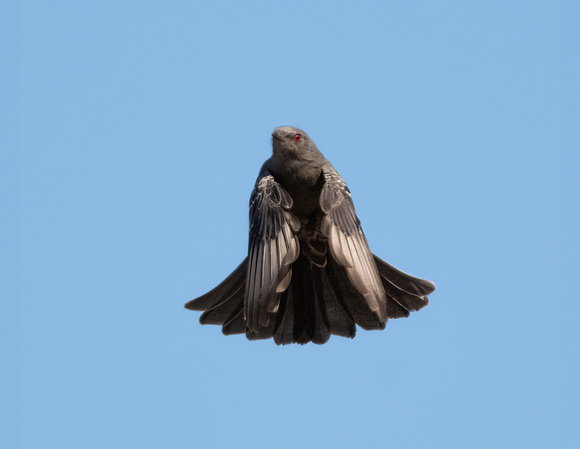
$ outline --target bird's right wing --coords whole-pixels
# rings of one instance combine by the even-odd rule
[[[250,223],[248,257],[246,289],[244,301],[244,314],[248,332],[258,334],[262,328],[273,326],[272,319],[278,310],[280,299],[280,293],[287,289],[292,277],[291,265],[297,258],[299,254],[299,242],[295,234],[300,228],[300,221],[289,211],[293,203],[292,198],[280,184],[276,182],[272,175],[267,174],[258,180],[251,196],[250,203]]]

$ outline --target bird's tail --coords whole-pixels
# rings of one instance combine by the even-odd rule
[[[356,324],[365,329],[384,329],[387,320],[382,321],[377,314],[369,309],[363,297],[350,283],[343,267],[328,254],[326,266],[322,267],[312,262],[301,253],[292,266],[292,280],[287,289],[280,294],[280,305],[267,326],[256,333],[247,330],[243,312],[247,265],[247,258],[218,286],[204,295],[187,303],[185,307],[191,310],[204,311],[199,320],[201,324],[220,324],[225,335],[246,333],[249,340],[272,338],[278,344],[298,343],[303,344],[311,341],[317,344],[324,344],[332,334],[352,338],[356,335]],[[408,317],[411,311],[419,310],[429,303],[427,295],[435,290],[435,285],[428,281],[411,276],[391,266],[375,255],[374,257],[387,298],[387,318]]]
[[[246,328],[243,311],[246,278],[247,264],[247,257],[222,283],[209,292],[185,304],[186,309],[205,312],[201,315],[199,320],[201,324],[213,324],[222,325],[223,333],[227,335],[241,333],[245,332]]]
[[[435,284],[430,281],[411,276],[397,269],[373,254],[387,298],[387,314],[388,318],[393,318],[408,317],[412,311],[417,311],[429,304],[428,295],[436,289]]]
[[[299,343],[303,344],[311,341],[317,344],[324,344],[332,334],[353,338],[356,332],[355,320],[345,311],[340,298],[336,296],[329,274],[328,266],[320,267],[309,260],[304,254],[301,254],[292,266],[292,280],[287,290],[282,293],[279,314],[273,336],[277,344]]]

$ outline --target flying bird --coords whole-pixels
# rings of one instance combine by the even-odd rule
[[[276,344],[307,343],[324,344],[333,335],[354,338],[357,325],[366,330],[384,329],[388,318],[408,317],[411,311],[417,311],[429,303],[427,296],[436,289],[432,282],[411,276],[390,265],[371,252],[357,216],[349,189],[338,173],[303,130],[289,126],[280,126],[272,132],[273,154],[262,166],[250,199],[248,256],[223,282],[209,292],[184,304],[187,309],[203,312],[199,323],[221,325],[224,335],[243,334],[250,340],[273,338]]]

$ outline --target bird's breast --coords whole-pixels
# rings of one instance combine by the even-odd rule
[[[321,211],[319,202],[321,190],[324,183],[321,166],[313,161],[298,159],[282,159],[275,156],[268,161],[268,170],[273,174],[276,181],[288,192],[292,199],[293,203],[291,211],[302,223],[306,223],[310,220],[312,216],[317,214]]]
[[[297,175],[288,183],[287,190],[293,200],[293,205],[291,210],[296,217],[303,223],[310,221],[313,215],[317,215],[321,212],[320,203],[320,198],[323,182],[323,178],[310,176],[304,177]]]

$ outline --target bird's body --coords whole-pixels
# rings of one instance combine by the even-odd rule
[[[428,304],[427,295],[436,288],[431,282],[412,277],[394,268],[371,253],[354,209],[350,192],[343,180],[305,132],[296,127],[278,127],[273,133],[273,155],[262,166],[250,200],[250,230],[248,256],[230,276],[212,291],[186,304],[187,309],[204,311],[200,319],[201,324],[221,324],[225,334],[245,333],[248,339],[274,338],[277,344],[314,342],[324,344],[332,334],[354,338],[357,324],[365,329],[383,329],[388,318],[396,318],[409,315],[409,311],[418,310]]]

